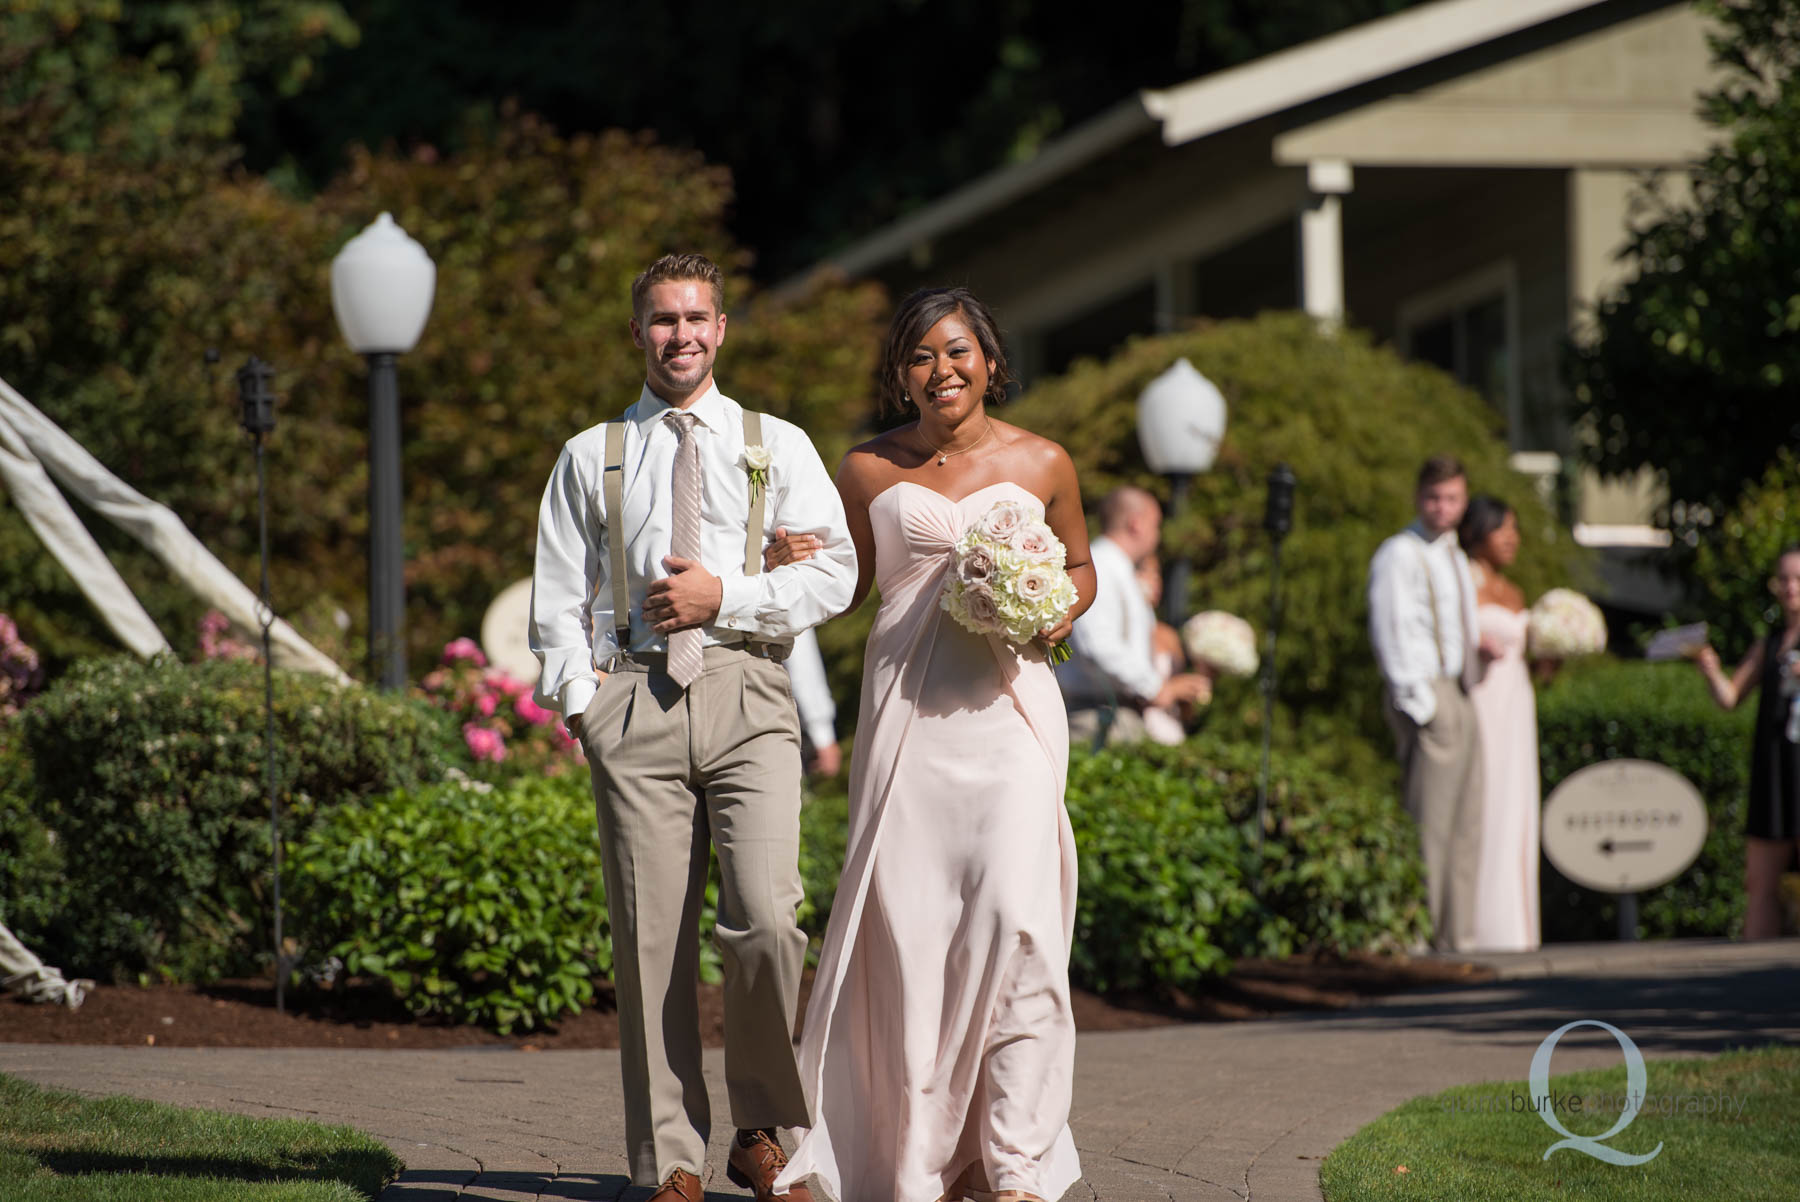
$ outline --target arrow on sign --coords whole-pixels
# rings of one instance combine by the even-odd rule
[[[1609,856],[1616,851],[1647,851],[1653,849],[1653,840],[1614,840],[1609,837],[1601,841],[1598,846],[1600,851]]]

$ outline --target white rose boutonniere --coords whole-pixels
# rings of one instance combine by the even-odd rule
[[[764,445],[760,444],[747,445],[739,461],[749,477],[752,491],[752,503],[767,489],[767,473],[771,463],[770,453]]]

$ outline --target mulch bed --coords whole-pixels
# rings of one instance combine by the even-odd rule
[[[276,1013],[272,982],[251,980],[199,986],[99,986],[77,1011],[0,996],[0,1042],[185,1047],[315,1047],[435,1049],[510,1045],[527,1051],[617,1048],[618,1026],[610,986],[601,983],[598,1004],[550,1028],[503,1037],[480,1028],[414,1020],[379,987],[354,985],[336,994],[298,993],[287,997],[287,1014]],[[1134,1029],[1188,1022],[1256,1020],[1299,1010],[1344,1009],[1403,990],[1491,980],[1492,971],[1458,961],[1370,955],[1346,958],[1319,956],[1244,960],[1200,994],[1151,997],[1074,992],[1073,1007],[1078,1029],[1085,1032]],[[700,987],[701,1028],[707,1046],[723,1046],[723,1006],[719,987]]]

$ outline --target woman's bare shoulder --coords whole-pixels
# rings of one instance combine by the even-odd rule
[[[839,467],[836,478],[840,492],[847,496],[858,496],[867,501],[898,477],[902,469],[903,443],[897,436],[904,428],[888,431],[852,448],[845,456]]]

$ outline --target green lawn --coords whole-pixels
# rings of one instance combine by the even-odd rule
[[[1644,1105],[1632,1122],[1603,1145],[1637,1156],[1663,1146],[1654,1159],[1640,1165],[1611,1165],[1575,1149],[1560,1149],[1546,1160],[1543,1153],[1560,1138],[1537,1113],[1513,1113],[1513,1094],[1524,1100],[1531,1094],[1525,1081],[1479,1084],[1411,1100],[1360,1130],[1331,1153],[1321,1168],[1321,1187],[1328,1202],[1373,1202],[1392,1199],[1455,1199],[1459,1202],[1513,1202],[1517,1199],[1568,1198],[1592,1202],[1659,1202],[1666,1199],[1731,1199],[1735,1202],[1793,1202],[1800,1184],[1800,1048],[1775,1047],[1725,1054],[1713,1059],[1648,1062]],[[1585,1112],[1556,1111],[1562,1125],[1578,1136],[1600,1136],[1616,1123],[1620,1112],[1594,1112],[1602,1097],[1616,1099],[1625,1093],[1626,1070],[1617,1068],[1551,1077],[1552,1096],[1581,1096]]]
[[[284,1119],[256,1119],[116,1097],[96,1099],[38,1087],[0,1074],[0,1197],[12,1202],[359,1202],[373,1198],[402,1171],[402,1162],[384,1145],[357,1130]]]

